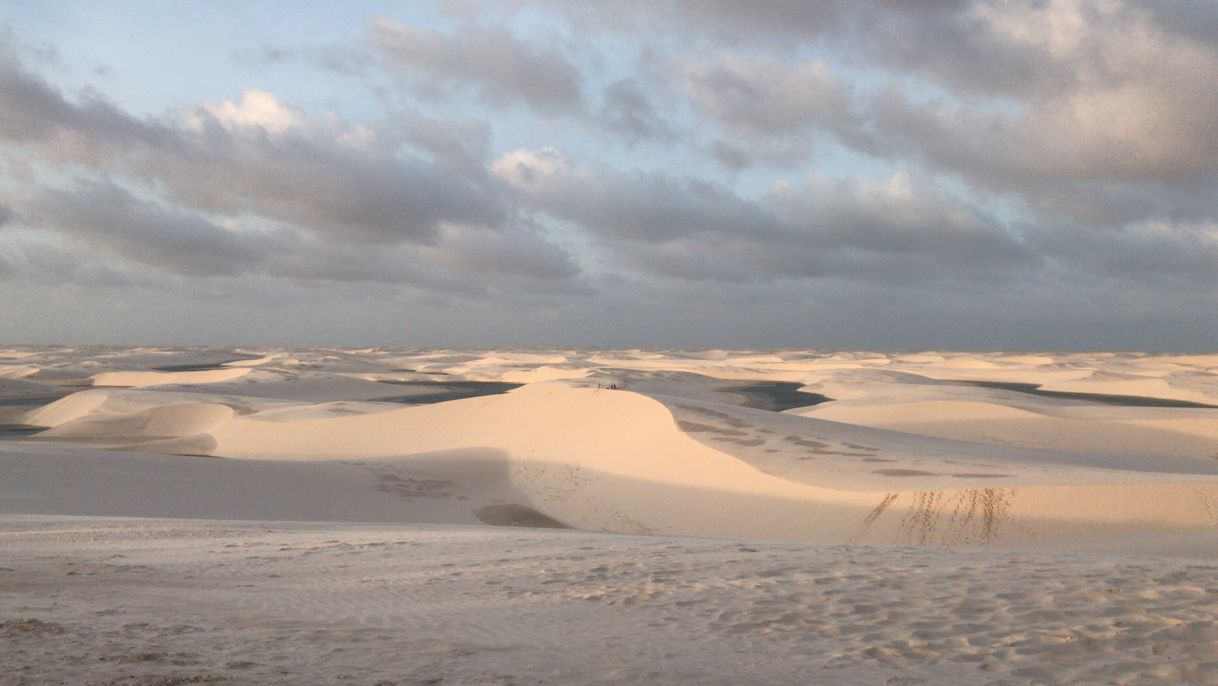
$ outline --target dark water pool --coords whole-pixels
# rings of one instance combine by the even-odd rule
[[[24,425],[12,425],[0,424],[0,440],[13,439],[19,439],[43,431],[47,427],[40,427]]]
[[[371,399],[380,402],[390,402],[411,405],[429,404],[503,393],[519,387],[519,383],[470,381],[416,381],[402,382],[386,381],[385,383],[420,389],[418,393],[407,395]]]
[[[779,412],[789,409],[814,405],[833,400],[821,394],[804,392],[799,390],[804,384],[793,382],[773,382],[767,381],[723,388],[721,391],[744,397],[743,407]]]
[[[1076,400],[1108,405],[1147,407],[1182,408],[1218,408],[1218,406],[1187,401],[1140,396],[1040,390],[1039,384],[1004,382],[978,381],[959,381],[963,385],[990,388],[1016,392],[1043,397],[1067,400]]]
[[[228,363],[256,359],[256,357],[238,357],[234,358],[204,363],[198,363],[160,366],[151,368],[153,371],[168,372],[177,372],[206,371],[225,368]]]
[[[7,407],[14,407],[29,408],[38,407],[59,400],[67,394],[63,395],[33,396],[0,397],[0,408]]]

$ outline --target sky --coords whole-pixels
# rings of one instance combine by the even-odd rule
[[[0,1],[0,343],[399,346],[511,346],[1218,351],[1218,4],[1209,1],[769,0],[323,2]]]

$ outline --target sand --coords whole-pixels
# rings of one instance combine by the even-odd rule
[[[1145,406],[1176,401],[1211,405],[1218,396],[1218,357],[1196,356],[707,351],[138,349],[106,350],[0,349],[0,408],[9,424],[44,428],[0,441],[0,662],[18,667],[0,683],[154,682],[158,679],[228,679],[239,683],[426,682],[480,683],[681,681],[731,683],[750,678],[779,683],[1217,683],[1214,562],[1218,557],[1218,408]],[[806,390],[810,404],[779,412],[748,407],[741,386]],[[977,383],[1018,383],[1099,396],[1041,396]],[[440,382],[487,395],[422,404]],[[1144,396],[1137,405],[1101,396]]]

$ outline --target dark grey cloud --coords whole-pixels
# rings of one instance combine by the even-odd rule
[[[592,10],[556,4],[577,26],[626,34],[642,31],[674,52],[705,55],[678,71],[690,101],[720,132],[704,146],[709,155],[731,171],[762,163],[787,165],[812,159],[827,133],[849,148],[881,159],[905,161],[955,176],[978,189],[1017,194],[1050,221],[1061,210],[1073,221],[1136,222],[1178,213],[1176,187],[1203,188],[1184,204],[1195,205],[1218,192],[1218,137],[1211,135],[1218,118],[1218,91],[1211,84],[1218,67],[1218,13],[1207,2],[1115,2],[1092,0],[1016,3],[993,0],[960,0],[793,3],[684,2],[674,0],[646,4],[599,3]],[[809,50],[867,75],[868,87],[861,90],[828,69],[818,76],[806,56]],[[1152,184],[1172,199],[1140,204]]]
[[[372,251],[359,242],[320,241],[306,232],[235,225],[222,226],[197,213],[181,210],[139,197],[109,181],[86,182],[73,189],[45,189],[26,203],[25,214],[32,218],[31,226],[58,234],[84,254],[109,256],[116,267],[128,266],[127,272],[138,273],[147,266],[162,274],[192,277],[224,277],[258,275],[301,281],[373,282],[406,285],[458,294],[484,294],[507,279],[529,287],[528,281],[565,282],[570,289],[581,271],[570,254],[534,230],[514,225],[497,230],[474,226],[447,226],[436,242],[423,246],[406,243],[379,247]],[[26,267],[45,266],[46,258],[38,262],[20,261]]]
[[[728,54],[707,62],[688,65],[682,73],[683,88],[698,110],[715,123],[727,140],[718,140],[712,146],[712,154],[729,168],[741,168],[759,160],[789,165],[807,159],[824,135],[850,136],[857,118],[851,113],[851,90],[824,62],[792,63],[771,58],[744,57]]]
[[[104,101],[88,98],[76,104],[12,60],[0,61],[0,140],[36,150],[49,159],[130,173],[166,189],[175,199],[199,210],[226,213],[250,213],[303,226],[347,240],[429,242],[442,222],[497,224],[506,216],[494,189],[445,165],[402,153],[400,141],[378,129],[354,126],[331,127],[304,119],[264,94],[247,94],[244,102],[226,108],[200,108],[189,123],[138,120]]]
[[[608,85],[605,90],[600,116],[604,126],[609,130],[621,135],[631,142],[649,141],[672,141],[677,135],[672,126],[660,116],[644,90],[636,80],[628,78],[616,81]]]
[[[361,130],[348,132],[357,140],[348,141],[344,132],[329,136],[308,132],[288,131],[281,135],[266,135],[260,131],[235,130],[202,113],[201,132],[188,136],[192,144],[186,154],[164,154],[160,149],[129,160],[129,167],[168,186],[179,199],[201,209],[226,213],[251,212],[302,226],[343,240],[431,242],[440,224],[446,221],[495,224],[505,216],[494,189],[436,162],[395,154],[397,146],[393,140],[378,140],[375,131],[366,143],[360,143]]]
[[[1075,220],[1140,221],[1174,211],[1172,202],[1136,203],[1149,186],[1210,185],[1198,198],[1213,194],[1213,179],[1218,170],[1218,140],[1211,134],[1218,117],[1218,91],[1210,86],[1218,65],[1218,41],[1192,29],[1199,10],[1192,4],[1084,2],[945,4],[931,12],[892,6],[868,15],[838,35],[843,40],[864,37],[862,56],[887,68],[945,89],[954,97],[926,97],[913,85],[894,86],[866,105],[874,136],[860,147],[883,156],[903,155],[957,174],[975,185],[1023,194],[1035,210],[1065,211]],[[1126,206],[1130,212],[1114,217],[1113,206]]]
[[[491,153],[491,126],[485,122],[461,119],[454,117],[432,117],[415,110],[402,110],[393,113],[393,117],[403,123],[403,134],[408,141],[423,153],[429,154],[435,163],[455,169],[465,178],[475,179],[486,182],[486,165]]]
[[[1144,292],[1164,295],[1186,293],[1211,297],[1218,289],[1218,223],[1196,225],[1147,222],[1098,231],[1090,227],[1062,226],[1029,230],[1037,249],[1050,257],[1064,281],[1108,284],[1124,293],[1134,293],[1133,284],[1151,285]]]
[[[500,182],[485,169],[490,137],[484,125],[426,117],[416,113],[395,126],[354,124],[334,118],[312,119],[260,92],[247,92],[243,100],[203,106],[181,119],[139,120],[96,96],[72,100],[23,67],[9,52],[0,62],[0,143],[84,179],[73,189],[45,187],[31,194],[12,193],[27,228],[49,231],[125,263],[183,276],[227,276],[255,274],[298,280],[368,280],[471,293],[485,291],[495,279],[508,279],[503,287],[532,287],[529,280],[572,282],[580,277],[574,256],[519,220]]]
[[[78,104],[71,103],[39,77],[25,70],[18,61],[14,50],[0,43],[0,131],[0,139],[17,144],[39,146],[42,153],[63,160],[91,162],[112,154],[130,145],[172,145],[174,133],[164,127],[134,119],[92,93],[87,93]]]
[[[473,87],[482,99],[491,104],[523,103],[542,111],[578,110],[582,103],[580,71],[558,51],[553,49],[537,49],[519,40],[504,28],[464,25],[448,34],[417,28],[387,19],[379,19],[370,26],[373,41],[390,67],[412,78]]]
[[[556,280],[572,279],[580,274],[580,268],[570,253],[547,239],[536,230],[517,226],[510,231],[491,232],[477,227],[451,227],[441,245],[427,248],[426,262],[455,266],[458,271],[489,276],[526,276],[539,279]]]
[[[36,199],[32,211],[45,227],[64,233],[73,239],[114,255],[167,271],[190,275],[229,275],[239,273],[266,259],[266,254],[275,248],[275,241],[269,237],[242,234],[222,228],[194,214],[174,210],[138,199],[114,184],[102,182],[87,185],[76,190],[44,190]]]
[[[567,19],[580,30],[586,32],[609,30],[626,34],[658,34],[666,38],[677,36],[684,39],[702,38],[715,43],[773,46],[777,43],[792,44],[813,38],[837,25],[841,20],[844,4],[834,1],[772,0],[762,3],[739,2],[735,0],[658,0],[643,4],[630,0],[604,0],[592,3],[573,3],[562,0],[548,0],[545,4],[566,15]],[[664,31],[656,32],[657,24],[664,26]]]
[[[601,167],[581,168],[554,150],[521,150],[504,156],[495,164],[495,172],[519,190],[537,210],[595,236],[603,250],[642,275],[726,283],[836,277],[875,283],[1013,281],[1024,271],[1035,271],[1041,259],[1016,232],[931,183],[915,181],[906,173],[883,180],[840,181],[813,175],[802,186],[780,186],[761,199],[744,198],[726,187],[700,180],[655,174],[628,174]]]
[[[755,239],[762,240],[777,227],[769,216],[722,185],[698,178],[680,178],[657,173],[625,173],[603,168],[580,169],[555,149],[519,150],[504,156],[494,163],[495,174],[522,193],[522,199],[533,207],[554,217],[572,222],[589,233],[612,240],[626,240],[657,243],[684,236],[731,232],[747,227],[753,231]]]
[[[773,59],[744,58],[728,54],[713,62],[688,66],[682,78],[693,102],[730,133],[751,143],[763,143],[771,139],[805,131],[811,125],[820,124],[828,128],[842,127],[850,120],[848,90],[827,65],[820,62],[793,65]]]
[[[91,252],[78,246],[50,245],[43,242],[23,241],[0,243],[0,279],[7,279],[9,289],[16,284],[41,286],[53,288],[75,288],[79,287],[103,289],[157,286],[157,278],[147,273],[118,267],[103,260],[97,260]]]

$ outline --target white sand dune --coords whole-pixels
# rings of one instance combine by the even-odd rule
[[[499,375],[497,379],[505,382],[526,384],[549,381],[586,378],[592,371],[588,369],[574,369],[551,366],[542,366],[530,369],[509,371]]]
[[[40,371],[40,367],[33,365],[0,365],[0,379],[19,379],[30,376]]]
[[[243,360],[236,360],[225,362],[221,366],[234,368],[255,367],[266,365],[274,361],[279,357],[275,354],[271,354],[253,359]]]
[[[25,415],[24,422],[31,425],[47,427],[55,427],[89,415],[106,403],[112,394],[105,391],[86,391],[72,394],[66,397],[29,412]]]
[[[665,405],[637,393],[572,387],[562,382],[530,384],[510,393],[415,407],[369,404],[286,405],[240,414],[223,402],[194,394],[135,391],[87,391],[32,412],[26,421],[51,426],[41,438],[82,440],[163,452],[203,453],[259,461],[383,461],[406,474],[431,473],[415,464],[415,456],[493,451],[503,463],[499,468],[519,494],[517,505],[577,528],[606,531],[739,536],[823,542],[966,543],[1049,546],[1092,541],[1098,532],[1117,530],[1124,536],[1202,532],[1214,528],[1218,475],[1109,471],[1084,463],[1001,460],[980,457],[966,445],[947,442],[920,449],[896,436],[855,431],[854,440],[870,443],[828,467],[809,462],[805,453],[780,470],[749,451],[723,452],[724,444],[694,439],[715,426],[687,421],[679,425]],[[779,420],[798,421],[809,435],[790,442],[804,447],[819,443],[823,427],[814,420]],[[980,415],[988,425],[1011,419],[994,419],[992,409]],[[492,504],[471,501],[470,510]],[[947,458],[926,454],[952,450]],[[1144,435],[1164,430],[1142,428]]]
[[[1213,356],[925,354],[697,351],[289,350],[213,369],[233,351],[154,349],[122,351],[18,350],[8,357],[33,370],[0,395],[1,424],[23,425],[0,441],[0,663],[18,666],[1,683],[226,678],[240,682],[298,683],[303,673],[331,679],[479,682],[528,677],[558,682],[761,681],[847,683],[1215,683],[1213,559],[1218,558],[1218,408],[1170,406],[1215,398],[1218,376]],[[764,381],[790,411],[758,410],[739,386]],[[1052,396],[974,385],[976,381],[1018,382],[1090,396]],[[790,383],[832,399],[802,407]],[[90,379],[95,385],[39,407],[23,404],[56,397]],[[575,532],[524,532],[519,526],[579,529]],[[102,651],[88,664],[61,656]]]
[[[1179,410],[1139,408],[1133,411],[1123,408],[1094,412],[1066,411],[1054,407],[1037,412],[995,403],[959,401],[926,400],[914,402],[852,405],[848,404],[829,404],[793,410],[803,416],[950,439],[1054,450],[1119,453],[1171,456],[1190,456],[1200,459],[1213,459],[1218,453],[1218,424],[1213,415],[1196,419]]]

